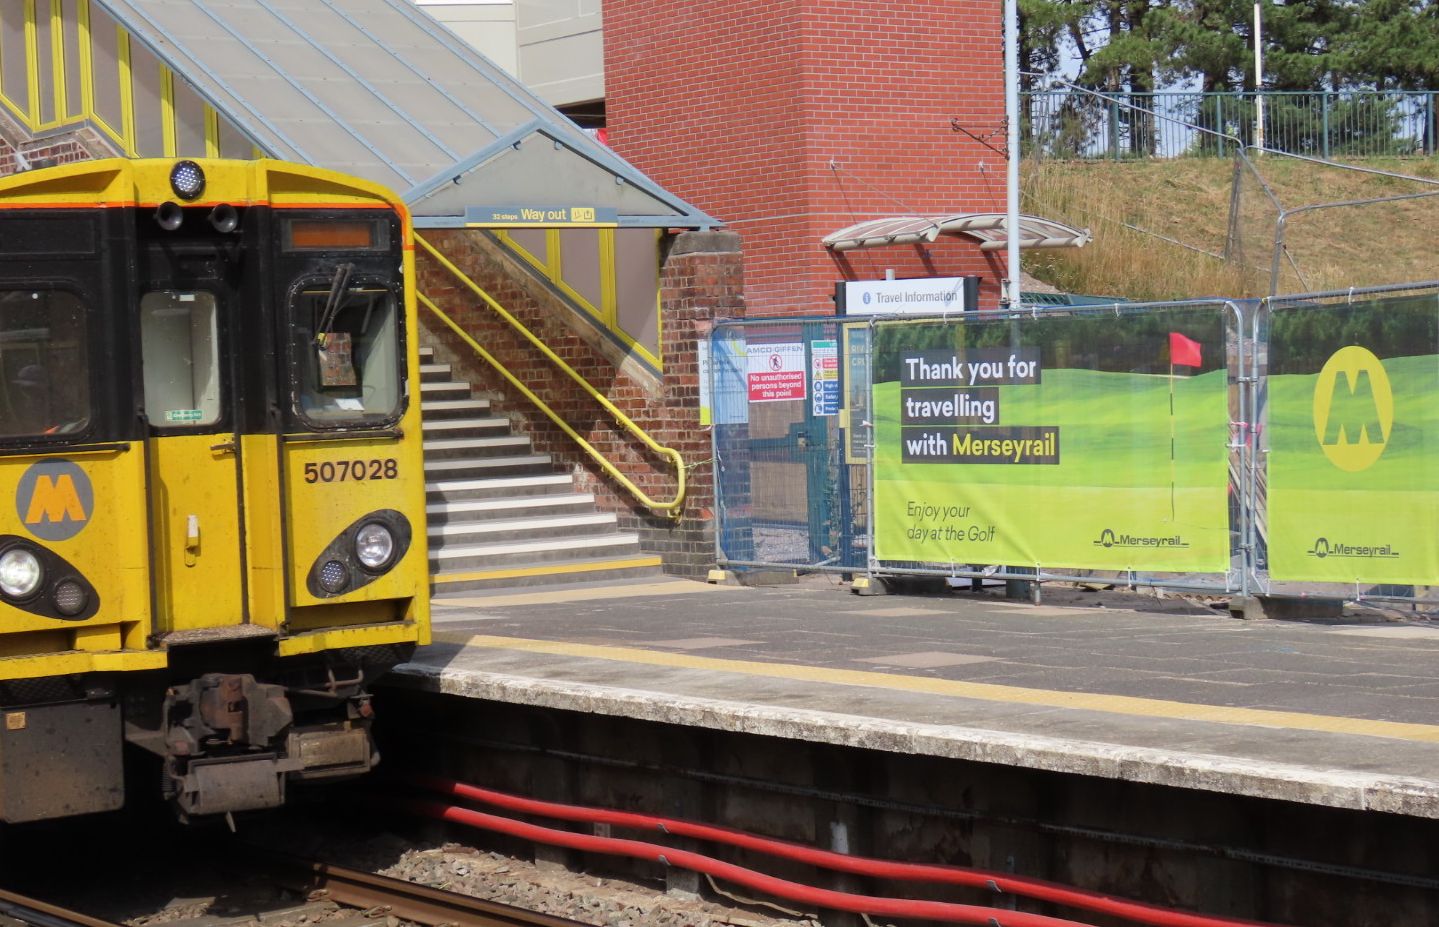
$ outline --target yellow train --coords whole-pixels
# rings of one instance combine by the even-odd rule
[[[0,820],[16,822],[111,810],[124,803],[124,753],[159,757],[161,787],[186,817],[279,806],[290,783],[360,774],[374,765],[368,682],[429,639],[429,609],[412,234],[404,204],[381,187],[333,172],[277,161],[97,160],[0,178],[0,679]]]

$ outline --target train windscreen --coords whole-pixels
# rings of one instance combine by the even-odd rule
[[[35,437],[76,434],[85,430],[90,418],[88,343],[85,305],[74,293],[57,289],[0,290],[0,438]]]
[[[389,425],[401,413],[402,381],[399,302],[390,288],[372,283],[349,284],[347,266],[342,264],[329,286],[304,285],[294,292],[291,309],[294,335],[293,358],[296,383],[296,412],[305,423],[322,428],[349,425]]]

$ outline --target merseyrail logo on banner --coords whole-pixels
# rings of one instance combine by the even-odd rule
[[[37,538],[50,541],[62,541],[72,538],[85,528],[93,511],[94,496],[92,484],[84,471],[69,460],[45,460],[30,466],[20,478],[16,491],[16,511],[26,529]]]
[[[1323,305],[1301,304],[1276,310],[1271,317],[1268,351],[1267,510],[1262,523],[1272,580],[1341,583],[1347,588],[1375,585],[1433,585],[1439,579],[1439,431],[1439,321],[1439,301],[1430,293]]]
[[[1384,452],[1392,428],[1394,403],[1391,386],[1381,361],[1370,351],[1360,346],[1346,346],[1333,354],[1325,364],[1316,381],[1314,396],[1314,429],[1319,443],[1330,462],[1347,472],[1359,472],[1372,466]]]

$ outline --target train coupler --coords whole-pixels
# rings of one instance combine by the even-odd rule
[[[289,691],[282,685],[258,682],[250,674],[209,674],[168,690],[164,708],[165,774],[164,787],[182,814],[188,817],[273,808],[284,804],[287,782],[353,776],[369,771],[379,759],[370,739],[368,699],[337,699],[330,712],[318,715],[311,709],[298,724]]]

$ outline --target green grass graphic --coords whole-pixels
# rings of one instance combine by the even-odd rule
[[[1227,492],[1228,391],[1224,370],[1186,377],[1102,372],[1076,369],[1045,369],[1041,384],[1000,387],[999,426],[1059,426],[1059,465],[902,463],[902,435],[923,432],[923,426],[900,426],[900,386],[895,382],[876,384],[873,395],[876,430],[876,546],[881,559],[1042,565],[1068,568],[1225,571],[1228,567]],[[1106,529],[1121,534],[1183,538],[1183,547],[1107,547],[1097,543]],[[956,506],[967,514],[948,519],[915,517],[916,505]],[[1174,437],[1174,461],[1171,467],[1171,424]]]

